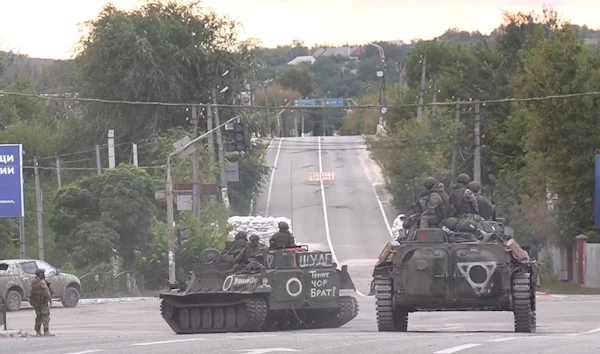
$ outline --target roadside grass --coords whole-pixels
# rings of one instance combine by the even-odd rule
[[[589,288],[583,287],[575,283],[570,282],[560,281],[554,276],[542,275],[542,280],[541,285],[538,289],[538,291],[547,293],[552,294],[574,294],[595,295],[600,294],[600,288]]]

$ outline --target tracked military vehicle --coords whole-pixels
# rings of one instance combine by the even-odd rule
[[[230,275],[232,264],[224,262],[217,250],[213,250],[213,260],[195,266],[185,289],[176,293],[161,294],[161,314],[170,327],[178,334],[230,332],[249,332],[311,328],[330,328],[339,327],[351,321],[358,313],[358,302],[351,295],[355,293],[355,287],[345,265],[339,270],[333,262],[331,252],[309,252],[306,246],[273,251],[264,250],[254,254],[254,258],[260,265],[258,270],[244,270]]]
[[[398,244],[388,243],[380,255],[379,261],[374,270],[374,289],[376,300],[377,323],[379,331],[407,331],[409,313],[423,311],[512,311],[514,315],[514,332],[536,332],[536,300],[535,296],[539,270],[539,264],[517,244],[511,234],[512,230],[504,227],[500,222],[484,221],[478,224],[478,232],[474,234],[470,233],[453,232],[446,228],[417,229],[404,240],[399,240]]]

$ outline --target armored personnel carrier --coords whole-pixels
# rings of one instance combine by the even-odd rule
[[[511,234],[512,230],[495,221],[484,221],[477,224],[478,232],[474,233],[453,232],[446,228],[416,229],[407,237],[396,244],[388,243],[380,255],[378,263],[374,270],[374,289],[376,300],[377,323],[379,331],[407,331],[409,312],[425,311],[512,311],[514,315],[514,332],[536,332],[536,300],[535,296],[539,270],[539,264],[517,244]]]
[[[254,258],[259,266],[253,270],[244,270],[231,274],[232,264],[223,262],[217,250],[212,250],[213,257],[212,261],[195,266],[185,289],[176,293],[161,294],[161,314],[170,327],[178,334],[230,332],[251,332],[277,330],[312,328],[330,328],[339,327],[349,322],[358,315],[358,302],[351,295],[355,293],[355,287],[345,265],[339,270],[332,260],[332,252],[309,252],[306,246],[273,251],[265,250],[255,253]]]

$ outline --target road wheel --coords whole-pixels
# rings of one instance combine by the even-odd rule
[[[80,294],[78,290],[74,287],[67,287],[63,298],[61,301],[64,307],[72,308],[77,306],[78,303],[80,298]]]
[[[18,291],[16,290],[11,290],[7,293],[6,300],[6,307],[7,311],[16,311],[20,309],[20,306],[22,301],[22,297]]]
[[[512,287],[514,322],[515,332],[530,333],[536,332],[535,292],[532,291],[530,273],[518,272],[514,274]]]

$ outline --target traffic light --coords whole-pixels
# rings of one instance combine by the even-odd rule
[[[247,147],[246,140],[244,132],[244,125],[241,123],[234,123],[233,128],[233,141],[227,144],[226,151],[229,152],[240,152],[245,151]]]

